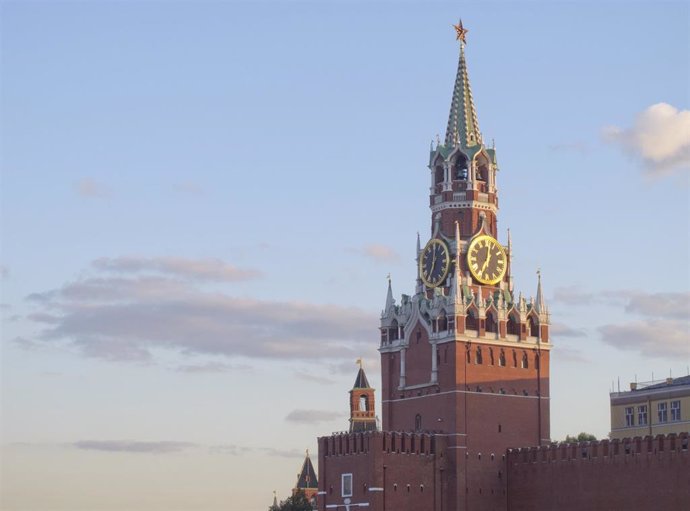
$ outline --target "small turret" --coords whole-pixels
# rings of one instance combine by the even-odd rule
[[[300,472],[297,477],[297,482],[295,487],[292,491],[293,495],[294,495],[301,491],[304,492],[306,498],[313,504],[315,503],[316,496],[318,492],[318,483],[316,473],[310,459],[309,452],[310,451],[306,450],[306,455]]]
[[[350,403],[351,415],[349,432],[377,430],[377,421],[375,413],[375,390],[371,388],[363,368],[361,359],[358,360],[359,370],[354,385],[350,393]]]
[[[538,279],[537,294],[535,304],[535,310],[540,314],[546,314],[546,305],[543,294],[541,280],[541,271],[539,270],[537,271]]]

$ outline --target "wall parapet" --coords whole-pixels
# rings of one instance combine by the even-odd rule
[[[574,443],[556,443],[544,446],[508,449],[507,456],[510,464],[521,464],[544,463],[564,461],[595,460],[605,458],[650,455],[674,456],[679,454],[688,457],[690,433],[685,433],[628,438]]]
[[[363,454],[376,450],[380,452],[420,455],[435,455],[437,448],[437,436],[432,432],[375,431],[334,433],[329,436],[319,438],[319,448],[324,457]]]

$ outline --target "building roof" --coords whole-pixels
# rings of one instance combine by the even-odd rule
[[[305,489],[311,489],[318,488],[318,483],[316,474],[310,459],[308,450],[300,473],[298,477],[296,488],[304,490]]]
[[[362,367],[360,367],[354,384],[353,389],[367,389],[371,388],[365,373]]]
[[[660,389],[685,385],[690,385],[690,375],[676,378],[670,378],[662,382],[646,386],[638,389],[640,390],[651,390]]]

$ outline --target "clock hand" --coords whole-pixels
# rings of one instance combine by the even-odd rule
[[[484,263],[481,269],[480,273],[483,273],[484,271],[487,267],[490,261],[491,253],[490,247],[488,247],[487,250],[487,255]]]

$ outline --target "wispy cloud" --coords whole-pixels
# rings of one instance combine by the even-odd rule
[[[261,274],[258,270],[238,268],[219,259],[194,259],[174,257],[164,257],[146,258],[129,256],[131,257],[103,258],[95,260],[92,264],[95,269],[108,272],[124,274],[130,274],[146,272],[153,272],[162,274],[199,280],[222,281],[244,281],[258,278]]]
[[[72,443],[72,446],[78,449],[85,450],[106,451],[104,452],[163,454],[178,452],[188,450],[199,446],[196,444],[187,442],[165,441],[143,441],[121,440],[83,440]]]
[[[683,319],[688,320],[690,317],[690,293],[643,293],[633,294],[625,307],[626,312],[647,316],[675,319]]]
[[[342,418],[342,414],[339,412],[320,410],[311,410],[297,409],[290,412],[285,418],[286,421],[295,423],[306,424],[318,424],[324,422],[330,422],[338,418]]]
[[[660,176],[682,170],[690,171],[690,110],[680,110],[669,104],[663,102],[655,104],[638,114],[633,126],[629,128],[623,128],[612,126],[604,128],[603,137],[605,141],[620,145],[627,153],[642,160],[647,170],[648,174]]]
[[[396,251],[390,247],[382,244],[369,244],[362,247],[348,249],[348,251],[356,253],[379,263],[393,263],[399,261],[400,257]]]
[[[334,363],[346,360],[353,361],[370,346],[371,333],[378,321],[375,313],[353,308],[290,301],[282,302],[242,298],[205,290],[197,286],[199,279],[183,280],[176,275],[207,275],[214,272],[223,274],[228,268],[220,265],[207,269],[202,265],[181,268],[177,265],[114,263],[110,260],[101,260],[94,268],[111,270],[115,268],[124,275],[99,275],[86,277],[67,283],[59,288],[32,294],[28,298],[38,309],[27,317],[41,328],[28,342],[65,343],[84,355],[105,359],[148,363],[153,360],[152,349],[165,349],[184,354],[193,354],[276,359],[322,360]],[[138,275],[141,268],[161,268],[171,274],[162,276]]]
[[[298,371],[294,373],[296,377],[303,380],[313,382],[320,384],[327,385],[333,384],[336,382],[329,378],[324,377],[310,373],[302,371]]]
[[[629,294],[627,302],[624,307],[625,312],[641,319],[632,320],[623,324],[608,324],[600,327],[599,332],[603,341],[620,349],[637,351],[647,357],[666,358],[690,358],[690,293],[650,293],[636,292]]]
[[[85,178],[78,181],[74,186],[74,190],[79,196],[87,198],[102,198],[110,196],[110,191],[108,187],[89,178]]]
[[[550,326],[549,330],[552,337],[583,337],[587,335],[583,330],[577,329],[561,323],[555,323]]]
[[[295,458],[304,458],[305,452],[301,450],[295,449],[280,449],[269,447],[265,447],[258,450],[262,452],[270,457]]]
[[[237,364],[229,364],[218,362],[210,362],[202,364],[197,364],[181,365],[175,368],[175,371],[183,373],[193,374],[224,373],[249,370],[251,367],[247,365]]]
[[[688,321],[650,319],[652,320],[636,321],[623,324],[611,324],[600,327],[599,331],[604,342],[622,350],[637,351],[646,357],[655,358],[679,358],[687,360],[690,356],[690,330]]]

